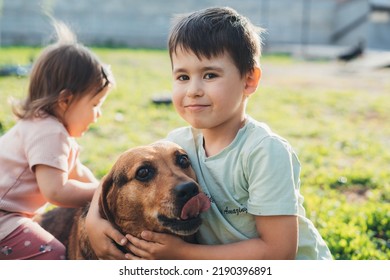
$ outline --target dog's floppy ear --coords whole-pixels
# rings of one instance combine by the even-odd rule
[[[113,174],[112,170],[109,174],[103,177],[102,182],[101,193],[99,199],[99,209],[100,215],[104,218],[105,218],[113,224],[115,224],[114,218],[109,208],[109,206],[107,202],[108,201],[107,197],[108,193],[111,188],[113,184]]]
[[[126,184],[128,181],[128,179],[125,173],[125,170],[118,170],[114,168],[112,168],[108,175],[105,176],[102,180],[102,185],[101,194],[99,200],[99,207],[100,215],[105,218],[113,224],[115,225],[115,222],[114,217],[112,213],[108,204],[109,199],[108,198],[109,193],[112,188],[114,187],[119,188]]]

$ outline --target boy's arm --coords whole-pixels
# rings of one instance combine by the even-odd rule
[[[256,216],[256,225],[260,237],[228,244],[220,245],[203,245],[186,243],[180,239],[170,235],[151,232],[145,232],[141,235],[145,240],[141,240],[131,236],[127,237],[132,244],[130,249],[137,257],[131,255],[127,255],[128,258],[133,259],[143,258],[144,259],[188,259],[192,260],[201,259],[209,260],[214,259],[222,260],[251,259],[294,259],[297,251],[298,237],[298,225],[296,216]]]

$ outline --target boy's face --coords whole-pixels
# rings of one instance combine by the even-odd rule
[[[233,62],[230,56],[226,53],[217,57],[199,59],[193,52],[187,51],[177,48],[175,53],[172,54],[173,80],[173,103],[180,116],[192,126],[199,129],[218,129],[222,132],[224,128],[231,129],[235,127],[242,122],[245,116],[245,106],[247,90],[246,77],[241,77],[238,69]]]

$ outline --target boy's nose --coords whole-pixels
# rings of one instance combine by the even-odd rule
[[[191,81],[187,89],[187,96],[190,97],[195,97],[202,96],[204,93],[202,88],[200,82],[199,82],[192,80],[194,81]]]

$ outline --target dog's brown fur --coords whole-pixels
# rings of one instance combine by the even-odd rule
[[[181,236],[188,236],[194,234],[198,229],[201,223],[199,213],[209,208],[209,201],[205,202],[204,199],[200,199],[195,209],[183,216],[183,206],[191,199],[202,194],[187,155],[183,149],[176,144],[166,141],[160,141],[148,146],[143,146],[131,149],[122,154],[116,162],[109,173],[102,179],[102,188],[99,203],[99,209],[101,216],[109,221],[120,231],[124,234],[128,233],[139,237],[143,230],[172,233]],[[68,259],[93,259],[97,258],[90,245],[85,228],[85,219],[89,206],[79,209],[56,208],[43,215],[40,224],[50,232],[66,246]]]

